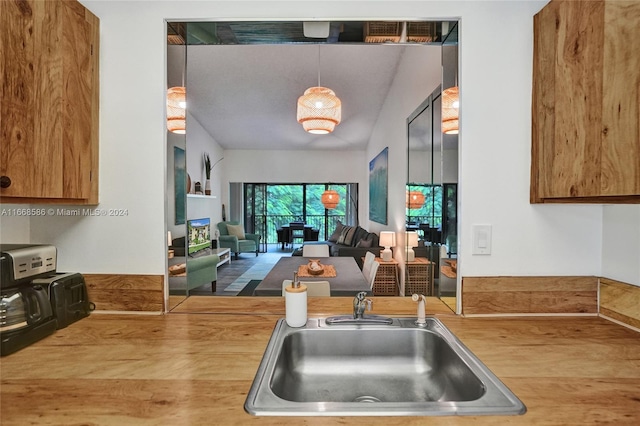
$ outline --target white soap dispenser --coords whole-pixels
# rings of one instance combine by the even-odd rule
[[[285,303],[286,315],[285,319],[288,326],[293,327],[301,327],[307,324],[307,287],[300,283],[297,272],[294,272],[294,278],[290,286],[285,287]]]

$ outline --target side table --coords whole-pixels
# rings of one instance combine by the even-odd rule
[[[420,258],[416,257],[414,261],[408,262],[406,263],[405,274],[405,296],[409,296],[415,293],[427,296],[434,296],[434,264],[426,258]]]
[[[387,261],[382,260],[382,258],[376,257],[375,260],[379,265],[373,284],[373,296],[396,296],[399,294],[398,287],[399,283],[398,270],[398,261],[394,259]]]

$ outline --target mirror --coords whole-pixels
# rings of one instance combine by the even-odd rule
[[[452,310],[456,311],[457,274],[457,250],[458,244],[457,231],[458,209],[457,184],[458,178],[458,145],[457,120],[453,131],[450,121],[443,126],[443,119],[450,118],[451,109],[447,91],[441,88],[457,87],[457,24],[453,25],[442,45],[442,86],[436,88],[431,94],[407,119],[407,149],[408,157],[406,199],[406,256],[405,295],[415,292],[425,292],[444,301]],[[430,266],[433,271],[431,279],[426,272]]]
[[[169,293],[169,310],[177,305],[188,295],[186,287],[186,224],[187,212],[188,176],[186,170],[186,134],[175,131],[169,131],[167,122],[166,180],[167,194],[165,201],[165,207],[167,214],[167,227],[166,231],[168,251],[167,262]],[[167,89],[185,86],[186,63],[187,57],[186,44],[167,45]]]

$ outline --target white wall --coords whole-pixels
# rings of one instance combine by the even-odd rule
[[[433,91],[441,83],[441,49],[438,45],[418,48],[406,49],[372,134],[367,150],[365,169],[368,173],[368,163],[386,147],[389,147],[388,169],[389,173],[388,182],[388,224],[382,224],[368,220],[368,226],[362,225],[370,231],[378,233],[384,230],[396,231],[396,248],[405,246],[404,235],[406,219],[405,199],[407,175],[407,118]],[[405,251],[396,249],[393,256],[402,263]],[[368,204],[368,184],[361,199]],[[421,74],[416,74],[415,69],[426,70]]]
[[[640,286],[640,205],[623,205],[617,206],[611,205],[604,207],[604,217],[602,267],[602,276]]]
[[[464,275],[509,275],[599,274],[601,270],[602,206],[532,205],[528,204],[530,155],[532,50],[532,17],[547,1],[492,2],[424,1],[331,2],[321,1],[273,2],[186,2],[119,2],[82,0],[101,19],[100,186],[101,207],[129,209],[127,217],[34,218],[30,221],[32,242],[52,242],[60,248],[62,269],[86,272],[110,272],[163,274],[165,269],[165,122],[165,19],[223,18],[232,19],[318,18],[371,19],[425,17],[461,17],[461,106],[460,167],[461,235],[460,266]],[[373,139],[362,162],[363,174],[369,160],[385,146],[390,146],[390,188],[403,185],[405,160],[400,153],[405,137],[394,130],[388,139]],[[493,254],[489,256],[470,256],[470,230],[473,223],[493,224]],[[397,211],[404,208],[404,189],[389,196],[391,226],[399,228],[404,217]],[[375,231],[387,228],[372,224],[370,228]]]

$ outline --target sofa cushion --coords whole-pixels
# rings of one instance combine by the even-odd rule
[[[356,227],[350,226],[343,226],[341,231],[340,236],[337,241],[337,244],[341,244],[349,246],[351,246],[356,229]]]
[[[372,246],[373,240],[372,238],[366,239],[368,238],[362,238],[357,242],[356,247],[363,248],[371,248]]]
[[[336,228],[332,234],[327,241],[336,243],[338,240],[340,238],[343,226],[341,222],[339,221],[338,220],[336,227]]]
[[[227,224],[227,228],[229,235],[235,236],[240,240],[244,240],[246,239],[244,230],[243,225],[235,225]]]

